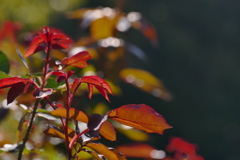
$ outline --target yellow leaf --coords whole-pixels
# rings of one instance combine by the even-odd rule
[[[142,90],[164,100],[168,101],[172,99],[172,97],[168,90],[166,89],[161,81],[162,80],[160,80],[150,73],[144,70],[137,69],[131,68],[125,68],[127,69],[123,69],[120,73],[120,77],[126,82],[129,83]]]

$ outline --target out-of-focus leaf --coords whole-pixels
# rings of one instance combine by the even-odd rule
[[[166,89],[161,81],[162,80],[160,80],[150,73],[144,70],[129,68],[125,68],[127,69],[123,69],[120,73],[120,76],[124,81],[133,85],[138,88],[151,94],[153,94],[152,95],[167,101],[171,100],[172,97],[168,90]]]
[[[118,159],[119,160],[127,160],[125,155],[121,153],[116,149],[114,148],[109,149],[112,151],[117,155]]]
[[[68,67],[68,65],[77,67],[79,68],[83,68],[87,66],[87,65],[86,61],[91,58],[91,56],[87,51],[84,51],[80,52],[68,58],[67,57],[63,59],[62,58],[61,64],[63,65],[67,65]]]
[[[112,90],[109,84],[99,77],[93,75],[91,76],[85,76],[80,79],[80,83],[87,83],[89,88],[89,98],[93,97],[92,96],[93,90],[93,86],[95,86],[95,87],[109,102],[109,99],[107,93],[107,92],[111,94],[112,94]]]
[[[104,122],[103,123],[101,127],[100,132],[100,133],[103,137],[111,141],[116,141],[116,132],[114,128],[111,123],[110,123],[106,121]]]
[[[134,128],[126,126],[129,128],[125,129],[123,128],[125,127],[121,127],[117,128],[118,130],[119,131],[130,139],[134,141],[147,141],[149,138],[148,134],[145,132],[141,130],[138,130]],[[118,124],[121,125],[123,124]]]
[[[7,104],[8,104],[12,103],[15,99],[17,97],[22,93],[23,93],[24,89],[26,85],[24,83],[20,82],[18,83],[16,83],[12,85],[8,92],[7,99]]]
[[[8,114],[10,109],[8,108],[0,107],[0,123]]]
[[[11,77],[2,71],[0,71],[0,79],[6,78]]]
[[[59,85],[57,81],[56,83],[56,77],[54,76],[52,76],[47,79],[47,83],[45,87],[48,88],[57,88]],[[61,83],[60,82],[60,84],[61,84]]]
[[[72,19],[80,19],[84,17],[86,11],[90,11],[93,9],[80,9],[78,10],[77,10],[69,12],[66,14],[67,18]]]
[[[86,146],[93,149],[94,150],[105,157],[110,160],[118,160],[118,158],[116,154],[117,153],[115,153],[109,149],[104,145],[100,143],[88,143]]]
[[[69,118],[73,119],[86,123],[88,122],[88,118],[86,114],[85,113],[74,108],[70,108],[68,109],[61,107],[59,108],[58,108],[55,110],[51,111],[51,114],[54,115],[64,117],[66,117],[67,114],[69,114]]]
[[[164,129],[168,129],[173,128],[169,125],[168,125],[163,117],[150,107],[144,104],[128,104],[130,105],[125,105],[113,110],[109,111],[108,116],[110,118],[120,123],[133,127],[137,129],[140,129],[150,133],[156,133],[163,134]]]
[[[168,145],[166,149],[169,152],[178,151],[186,154],[190,154],[195,153],[197,147],[196,146],[196,145],[190,143],[180,138],[176,137],[175,137],[171,139],[169,144]]]
[[[21,61],[27,70],[29,70],[28,64],[27,63],[23,57],[19,49],[17,48],[19,47],[16,47],[16,51]]]
[[[165,152],[161,150],[157,150],[155,149],[151,146],[147,144],[143,143],[134,143],[132,144],[128,144],[120,146],[117,147],[117,150],[121,153],[125,155],[127,157],[142,158],[157,159],[161,159],[165,158]]]
[[[183,159],[183,157],[186,157],[187,160],[203,160],[205,159],[196,153],[197,146],[194,144],[192,144],[182,139],[177,137],[173,137],[170,141],[171,142],[167,145],[166,150],[169,152],[175,152],[174,155],[174,159]]]
[[[0,70],[6,73],[7,75],[9,72],[10,68],[10,64],[8,59],[5,54],[1,51],[0,52]]]
[[[112,37],[113,35],[114,28],[115,26],[113,24],[112,20],[110,20],[110,19],[106,17],[102,17],[102,18],[97,19],[93,21],[92,22],[90,27],[91,35],[93,39],[98,40],[109,37]]]
[[[28,122],[30,114],[31,113],[25,112],[25,115],[24,113],[23,118],[22,116],[18,125],[17,134],[16,132],[17,141],[18,143],[22,141],[26,133],[28,126]]]
[[[12,22],[8,20],[6,20],[3,24],[1,29],[0,30],[0,43],[3,39],[4,38],[8,38],[8,39],[12,41],[10,42],[17,42],[15,34],[15,31],[20,29],[21,28],[21,24],[20,23]]]

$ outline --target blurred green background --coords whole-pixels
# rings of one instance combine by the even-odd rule
[[[126,0],[123,8],[123,12],[138,11],[155,26],[158,34],[159,42],[159,47],[153,47],[150,43],[139,31],[131,30],[125,34],[127,40],[137,45],[144,51],[148,58],[147,63],[140,60],[131,55],[127,65],[130,67],[138,67],[149,71],[162,80],[167,88],[171,91],[174,96],[173,100],[169,102],[162,101],[125,83],[120,84],[124,93],[122,97],[112,97],[111,107],[117,107],[124,104],[137,103],[144,103],[152,107],[165,117],[168,123],[173,126],[173,129],[168,130],[161,136],[153,134],[150,144],[159,149],[164,149],[170,138],[174,136],[182,138],[197,145],[199,149],[198,153],[203,156],[206,160],[240,160],[240,110],[239,106],[240,102],[239,94],[240,86],[240,10],[240,1],[234,0],[194,0],[173,0],[169,1],[165,0]],[[64,15],[65,12],[80,8],[88,8],[100,6],[107,7],[114,7],[117,1],[107,0],[98,1],[90,0],[71,0],[67,1],[61,0],[19,0],[17,1],[1,0],[0,4],[0,23],[5,19],[15,20],[23,23],[26,30],[42,27],[44,25],[50,25],[62,30],[74,38],[76,26],[80,23],[76,20],[67,20]]]

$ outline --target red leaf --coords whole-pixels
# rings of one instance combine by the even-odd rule
[[[1,29],[0,30],[0,41],[2,41],[4,37],[5,38],[9,38],[8,39],[12,41],[10,42],[17,42],[15,34],[15,31],[20,29],[21,28],[21,24],[12,22],[8,20],[6,20],[3,24]]]
[[[25,84],[28,82],[32,82],[31,81],[30,79],[24,79],[17,77],[10,77],[8,78],[4,78],[0,80],[0,89],[8,88],[9,87],[17,83],[21,82]]]
[[[166,129],[173,128],[169,125],[168,125],[163,117],[150,107],[144,104],[131,104],[129,105],[125,105],[113,110],[112,110],[109,112],[108,113],[109,118],[110,118],[123,124],[133,127],[137,129],[140,129],[150,133],[156,133],[163,134],[163,131]]]
[[[109,84],[102,79],[96,76],[92,75],[93,76],[85,76],[80,79],[80,83],[86,83],[90,85],[88,85],[89,89],[89,95],[90,99],[93,91],[92,88],[91,84],[92,85],[95,86],[98,91],[109,101],[109,99],[107,93],[107,92],[111,94],[112,94],[112,90]]]
[[[167,146],[166,150],[169,152],[177,151],[187,154],[195,153],[196,149],[196,146],[195,145],[183,140],[180,138],[175,137],[170,140],[170,144]]]
[[[84,51],[80,52],[68,58],[64,58],[61,62],[61,64],[66,65],[74,66],[79,68],[83,68],[87,66],[87,65],[86,61],[91,58],[91,56],[87,51]]]
[[[46,25],[43,29],[43,31],[38,33],[38,34],[32,41],[30,47],[26,52],[24,56],[25,57],[27,57],[41,50],[43,50],[46,52],[53,48],[56,49],[63,49],[68,48],[68,46],[72,41],[69,37],[64,34],[59,30],[52,28],[46,27]]]
[[[74,93],[78,87],[79,85],[79,79],[78,78],[74,78],[74,80],[72,84],[70,90],[71,88],[71,93]]]
[[[183,157],[188,157],[185,159],[192,160],[204,160],[204,158],[197,154],[196,151],[197,148],[195,144],[192,144],[180,138],[176,137],[175,137],[171,139],[169,144],[167,145],[166,150],[169,152],[173,152],[175,151],[174,155],[174,159],[183,159]]]
[[[33,45],[31,46],[30,47],[26,52],[24,55],[24,57],[28,57],[34,54],[35,53],[39,52],[40,51],[44,50],[44,47],[42,46]]]
[[[8,104],[12,103],[15,99],[17,97],[22,93],[23,93],[24,89],[26,85],[25,83],[19,82],[20,83],[13,84],[11,88],[9,89],[7,97],[7,104]]]

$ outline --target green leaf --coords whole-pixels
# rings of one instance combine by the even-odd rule
[[[11,77],[5,73],[4,72],[0,70],[0,79],[6,78]]]
[[[10,68],[10,64],[8,59],[5,54],[1,51],[0,52],[0,70],[6,73],[7,75],[9,72]]]

